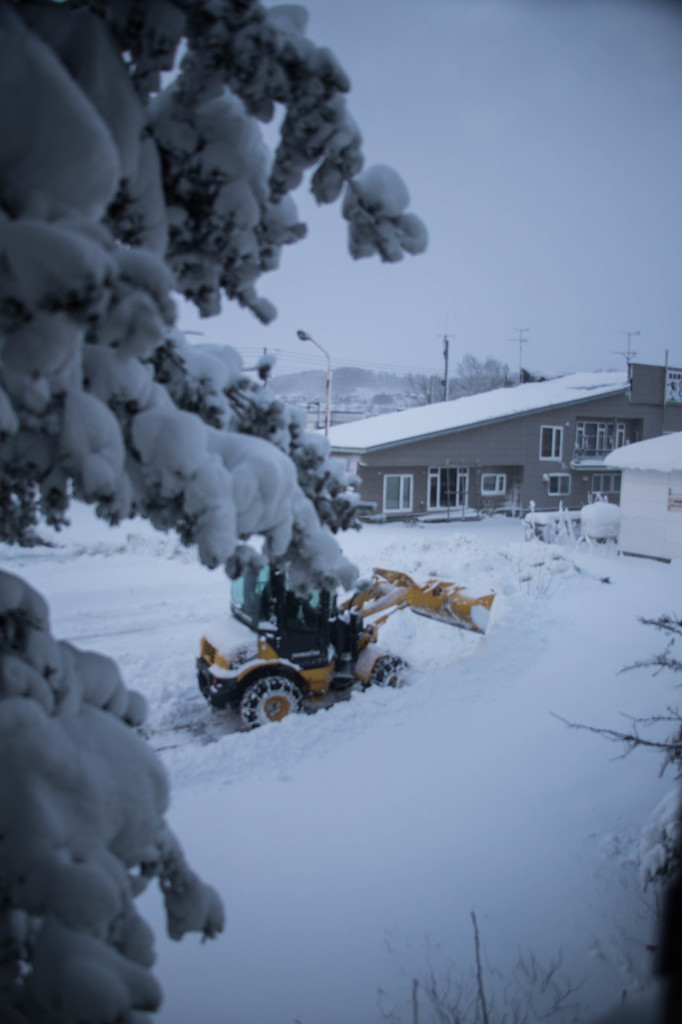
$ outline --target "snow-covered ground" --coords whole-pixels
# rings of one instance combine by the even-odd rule
[[[406,1024],[414,1019],[413,980],[432,972],[438,990],[469,977],[475,960],[471,912],[475,912],[486,960],[508,978],[520,952],[546,963],[561,952],[561,975],[580,987],[572,998],[582,1021],[648,983],[652,963],[655,893],[642,891],[638,861],[639,832],[674,780],[658,776],[659,756],[641,751],[620,759],[621,750],[589,732],[571,730],[557,718],[623,730],[632,716],[653,715],[675,701],[672,674],[618,670],[663,649],[665,638],[637,619],[680,612],[681,565],[617,557],[613,546],[556,546],[524,541],[522,522],[506,518],[467,523],[372,525],[341,539],[346,552],[366,574],[374,565],[401,569],[420,579],[435,571],[478,592],[497,591],[488,633],[482,638],[403,611],[385,625],[381,641],[411,663],[411,682],[401,690],[370,690],[313,716],[297,716],[250,733],[238,732],[230,716],[211,711],[196,688],[194,664],[203,623],[228,610],[229,584],[220,572],[209,573],[181,544],[136,521],[111,531],[78,506],[53,548],[1,549],[4,567],[23,576],[49,598],[55,635],[116,657],[128,684],[146,694],[150,707],[148,731],[173,780],[171,820],[195,869],[222,892],[229,916],[225,936],[203,945],[193,936],[176,945],[163,936],[161,898],[150,890],[142,905],[157,930],[158,974],[166,994],[160,1024],[201,1020],[217,1024],[377,1024],[388,1017]],[[421,1024],[430,1021],[424,987],[417,991]]]

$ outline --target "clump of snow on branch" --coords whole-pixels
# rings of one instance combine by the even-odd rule
[[[217,895],[194,875],[163,818],[168,806],[168,785],[163,765],[134,728],[145,720],[145,699],[125,687],[113,662],[93,652],[81,651],[51,637],[45,603],[36,592],[16,577],[1,573],[0,578],[0,810],[3,965],[0,988],[0,1015],[7,1020],[12,1004],[23,1016],[12,1019],[96,1022],[119,1019],[134,1011],[153,1011],[161,1000],[158,985],[149,971],[153,961],[153,936],[135,909],[134,899],[154,876],[158,877],[166,904],[170,934],[178,939],[190,929],[212,936],[223,928],[223,912]]]
[[[332,532],[352,524],[357,504],[342,466],[330,459],[327,444],[306,434],[296,414],[277,404],[262,386],[270,367],[258,366],[261,384],[248,383],[236,352],[193,351],[175,327],[174,290],[182,291],[206,316],[218,312],[225,295],[268,322],[276,311],[255,289],[260,275],[277,267],[282,249],[305,236],[291,194],[308,172],[318,202],[344,199],[351,253],[391,260],[424,249],[425,228],[407,208],[407,192],[393,171],[362,171],[361,136],[345,106],[348,79],[334,56],[305,37],[306,13],[293,5],[268,9],[253,0],[115,0],[68,5],[57,1],[0,5],[0,91],[12,100],[0,104],[0,521],[3,540],[26,541],[39,511],[51,525],[62,524],[72,495],[89,502],[112,524],[135,513],[197,545],[202,562],[239,573],[251,534],[262,534],[267,557],[288,562],[298,586],[314,581],[350,585],[355,571],[342,555]],[[144,717],[140,700],[127,691],[110,662],[53,640],[41,600],[16,578],[0,579],[2,776],[3,926],[9,953],[1,987],[7,1012],[43,1021],[143,1020],[160,996],[149,972],[152,941],[132,905],[148,874],[161,877],[172,935],[193,928],[212,935],[222,922],[217,900],[191,873],[162,821],[167,799],[164,773],[132,728]],[[276,152],[269,153],[259,129],[279,108],[283,113]],[[160,76],[177,65],[174,81],[163,90]]]
[[[405,252],[416,254],[423,252],[427,244],[426,230],[422,222],[407,210],[409,203],[409,195],[401,178],[391,168],[380,165],[368,169],[349,185],[343,204],[343,215],[349,222],[349,243],[351,254],[356,258],[367,257],[378,253],[385,262],[396,262],[402,259]]]

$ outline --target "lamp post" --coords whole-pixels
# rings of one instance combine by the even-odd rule
[[[330,402],[331,380],[331,361],[328,352],[313,338],[306,332],[302,330],[297,330],[297,337],[303,341],[308,341],[315,345],[325,356],[327,360],[326,389],[325,406],[325,435],[328,435],[330,420]]]

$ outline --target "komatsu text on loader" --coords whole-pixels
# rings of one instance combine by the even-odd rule
[[[232,613],[239,624],[232,622],[227,644],[215,632],[203,636],[197,665],[199,685],[204,696],[216,708],[232,707],[240,716],[242,724],[247,729],[284,718],[291,713],[323,706],[348,695],[351,688],[376,685],[398,685],[407,666],[401,659],[381,649],[377,643],[378,629],[392,613],[408,606],[412,611],[469,630],[484,633],[494,596],[470,597],[461,586],[433,577],[420,586],[402,572],[375,568],[372,580],[340,604],[335,593],[325,590],[311,590],[304,598],[288,588],[286,575],[268,565],[258,571],[248,566],[243,575],[232,583]],[[242,629],[242,636],[235,645],[235,630]]]

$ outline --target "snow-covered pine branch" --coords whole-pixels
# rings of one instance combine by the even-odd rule
[[[163,819],[168,806],[168,782],[161,762],[135,729],[145,718],[145,699],[125,687],[114,663],[94,652],[82,651],[51,637],[46,605],[39,595],[18,578],[0,573],[0,794],[2,971],[0,975],[0,1017],[5,1020],[61,1024],[65,1021],[98,1022],[131,1019],[129,1013],[155,1010],[160,1000],[159,988],[149,970],[154,960],[152,933],[136,912],[134,899],[157,876],[164,894],[170,934],[178,939],[189,930],[213,936],[223,928],[223,911],[217,894],[195,877]]]
[[[177,286],[207,314],[218,311],[222,292],[268,320],[272,312],[254,290],[257,276],[277,265],[279,249],[302,236],[290,194],[305,169],[317,167],[312,186],[321,201],[334,199],[329,177],[336,175],[347,192],[343,214],[362,227],[362,253],[351,240],[353,254],[364,255],[372,247],[386,259],[423,248],[426,233],[406,211],[407,193],[395,172],[380,167],[361,174],[360,138],[345,108],[346,77],[331,54],[303,37],[304,18],[291,7],[268,11],[256,3],[160,3],[146,5],[23,4],[2,9],[2,84],[15,100],[0,112],[2,170],[0,321],[4,343],[0,422],[2,462],[7,469],[0,490],[12,511],[25,506],[33,487],[39,490],[42,511],[53,523],[62,519],[71,483],[77,496],[98,503],[99,513],[114,521],[135,511],[163,527],[177,526],[185,540],[197,543],[208,565],[226,564],[248,524],[235,510],[253,503],[234,492],[235,479],[216,447],[174,408],[185,370],[178,366],[172,389],[158,364],[174,320],[172,289]],[[272,162],[257,125],[276,103],[285,106],[280,145]],[[267,500],[294,521],[301,495],[283,491]],[[158,92],[160,72],[171,67],[181,42],[185,46],[179,74],[166,90]],[[272,480],[289,480],[272,446],[259,455],[274,462]],[[204,374],[207,389],[220,392],[230,381],[214,387],[215,367]],[[225,511],[222,528],[216,527],[216,505]],[[268,533],[268,521],[260,514],[258,527]],[[177,437],[193,439],[177,451]],[[280,514],[272,530],[281,534]],[[30,146],[24,130],[32,123]]]
[[[289,412],[262,408],[264,421],[227,399],[243,378],[240,360],[192,352],[175,330],[174,289],[194,301],[204,316],[217,312],[224,295],[269,322],[276,311],[255,289],[260,275],[277,267],[281,248],[305,236],[290,194],[308,170],[319,203],[344,198],[351,254],[392,260],[425,248],[426,229],[407,209],[407,192],[393,171],[363,171],[359,133],[345,107],[348,79],[332,54],[304,37],[305,13],[295,6],[267,9],[255,0],[41,0],[0,3],[0,447],[0,507],[4,541],[29,537],[38,507],[49,523],[62,523],[71,495],[91,503],[112,523],[135,513],[197,545],[203,563],[237,572],[249,555],[242,542],[255,532],[265,536],[265,555],[290,562],[294,582],[350,582],[354,573],[331,533],[353,519],[344,475],[322,442],[305,435]],[[173,936],[192,928],[213,935],[223,923],[219,900],[191,872],[163,822],[167,785],[158,761],[133,729],[143,718],[142,702],[126,690],[111,662],[54,640],[42,601],[20,580],[5,574],[0,581],[0,748],[3,760],[0,790],[4,956],[0,985],[2,1019],[57,1024],[124,1020],[140,1024],[158,1003],[151,937],[133,908],[147,875],[160,877]],[[258,126],[283,107],[279,146],[271,157]],[[161,75],[179,64],[172,83],[162,90]],[[256,424],[273,421],[275,430],[264,433]]]

